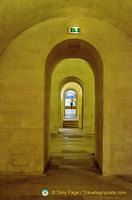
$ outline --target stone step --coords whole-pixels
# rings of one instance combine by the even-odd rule
[[[79,121],[77,120],[64,120],[63,123],[63,128],[78,128],[79,126]]]

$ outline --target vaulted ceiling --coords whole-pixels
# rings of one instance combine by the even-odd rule
[[[132,0],[0,0],[0,53],[2,53],[6,47],[13,39],[19,35],[24,31],[34,25],[44,21],[51,18],[64,17],[71,16],[75,17],[78,16],[82,16],[99,19],[111,24],[125,33],[129,38],[132,34]]]

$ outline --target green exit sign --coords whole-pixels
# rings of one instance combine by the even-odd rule
[[[80,33],[80,27],[70,27],[69,29],[69,33],[78,34]]]

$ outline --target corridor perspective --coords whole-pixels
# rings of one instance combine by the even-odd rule
[[[52,0],[1,0],[0,3],[0,200],[37,200],[41,199],[50,200],[131,200],[132,198],[132,13],[132,0],[126,0]]]

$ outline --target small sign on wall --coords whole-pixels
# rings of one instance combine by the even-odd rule
[[[80,32],[80,27],[69,27],[68,32],[71,34],[79,34]]]

